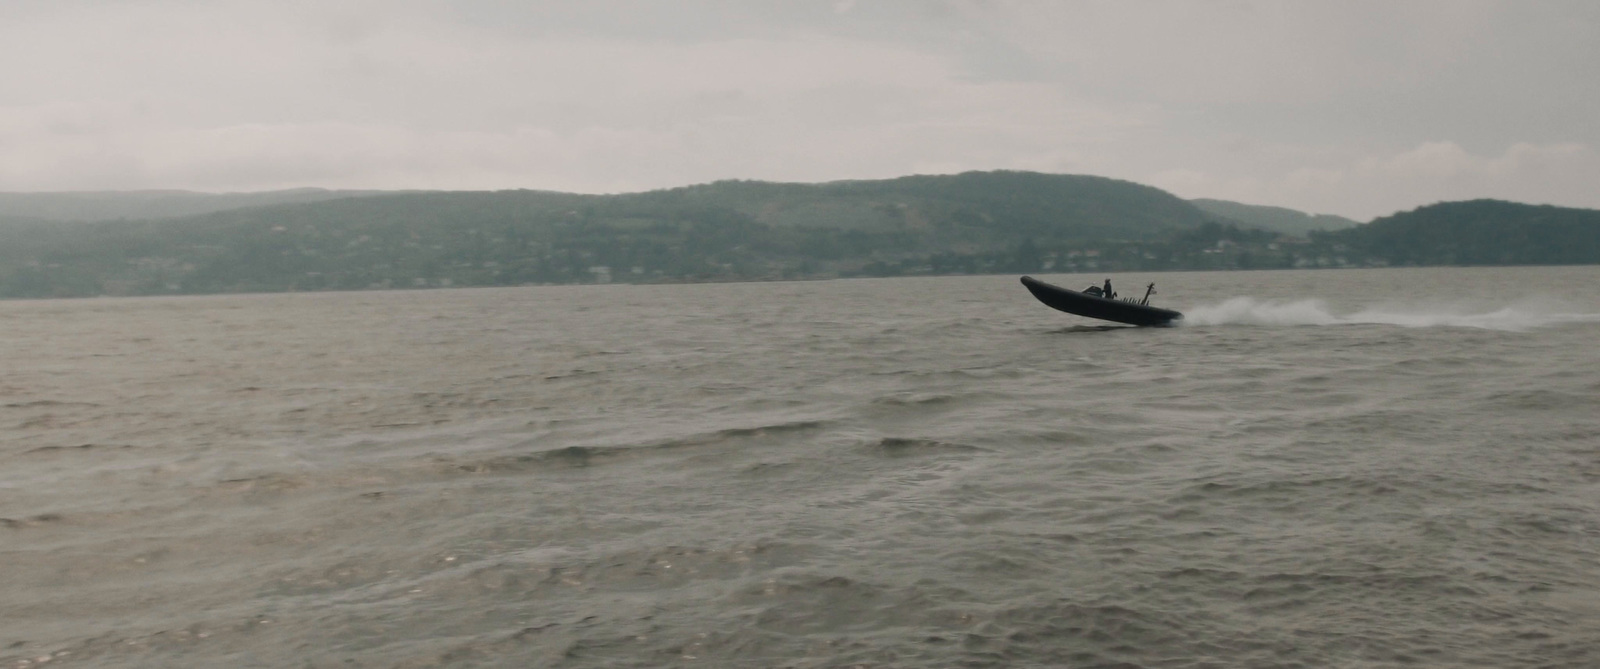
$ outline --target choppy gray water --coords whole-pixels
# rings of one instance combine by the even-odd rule
[[[1010,276],[691,286],[621,286],[0,303],[0,666],[280,667],[499,666],[598,667],[1172,667],[1600,667],[1600,267],[1161,274],[1119,277],[1126,294],[1142,279],[1160,282],[1159,302],[1190,313],[1184,328],[1107,328],[1044,308]],[[1040,277],[1076,288],[1104,277]]]

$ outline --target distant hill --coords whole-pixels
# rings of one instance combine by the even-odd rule
[[[881,232],[910,230],[937,236],[1084,238],[1135,238],[1198,225],[1211,218],[1188,203],[1164,191],[1140,184],[1094,176],[1045,174],[1029,172],[996,171],[812,184],[730,181],[608,198],[600,204],[606,212],[630,215],[709,207],[749,217],[752,222],[779,227],[832,228]]]
[[[1147,244],[1210,224],[1191,244],[1204,246],[1229,233],[1194,206],[1159,189],[1109,178],[1017,172],[974,172],[966,174],[810,184],[731,181],[625,195],[589,195],[536,191],[361,193],[356,198],[339,191],[277,193],[225,202],[254,205],[182,217],[147,219],[150,202],[186,202],[190,195],[56,199],[79,209],[13,208],[36,218],[0,220],[0,297],[300,290],[609,281],[690,281],[1022,270],[1072,266],[1099,267],[1120,263],[1172,264],[1172,257],[1097,258],[1106,244]],[[88,214],[125,220],[70,223],[38,220]],[[321,200],[268,204],[270,198]],[[80,206],[91,201],[106,205],[102,210]],[[225,200],[198,198],[215,207]]]
[[[1190,203],[1210,214],[1237,222],[1242,226],[1254,228],[1305,238],[1312,230],[1331,231],[1353,227],[1361,223],[1354,220],[1334,215],[1322,214],[1311,214],[1287,208],[1239,203],[1230,201],[1210,199],[1190,199]]]
[[[278,204],[235,198],[227,202],[258,204],[178,217],[138,218],[139,209],[99,210],[117,219],[83,222],[0,216],[0,297],[52,297],[565,283],[709,281],[1014,272],[1101,272],[1354,266],[1395,264],[1598,263],[1596,212],[1485,201],[1436,205],[1296,241],[1211,212],[1156,188],[1100,177],[1013,172],[973,172],[965,174],[809,184],[730,181],[623,195],[589,195],[541,191],[258,194],[264,197],[313,198]]]
[[[1344,245],[1355,253],[1396,265],[1497,265],[1600,264],[1600,210],[1531,205],[1488,199],[1435,204],[1381,218],[1366,225],[1318,236],[1323,241]]]
[[[384,191],[304,189],[297,189],[250,193],[206,193],[176,190],[57,192],[33,193],[0,193],[0,219],[32,219],[62,221],[94,221],[124,219],[159,219],[197,215],[238,208],[322,201],[379,194]]]

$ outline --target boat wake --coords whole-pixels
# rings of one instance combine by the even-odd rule
[[[1585,314],[1566,312],[1551,304],[1534,302],[1519,303],[1487,311],[1440,305],[1415,307],[1387,306],[1371,307],[1343,315],[1335,313],[1321,300],[1280,301],[1260,300],[1248,297],[1234,297],[1218,304],[1197,306],[1186,310],[1182,324],[1187,326],[1224,325],[1310,326],[1376,324],[1406,327],[1462,327],[1509,331],[1520,331],[1568,323],[1600,323],[1600,314]]]

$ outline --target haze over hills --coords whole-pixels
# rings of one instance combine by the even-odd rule
[[[125,219],[156,219],[189,216],[247,207],[322,201],[395,192],[370,190],[330,190],[315,188],[300,188],[284,190],[243,193],[207,193],[177,190],[49,192],[33,193],[0,193],[0,218],[65,221],[95,221]]]
[[[1192,204],[1213,215],[1233,220],[1244,226],[1304,237],[1314,230],[1332,231],[1357,226],[1360,222],[1336,215],[1322,214],[1312,214],[1281,207],[1254,205],[1222,200],[1200,198],[1188,200]]]
[[[141,220],[176,218],[258,206],[315,202],[359,197],[433,191],[339,190],[315,188],[240,193],[213,193],[178,190],[104,191],[14,193],[0,192],[0,220],[74,221]],[[792,184],[752,181],[729,181],[619,196],[648,203],[672,199],[715,201],[734,208],[767,223],[781,225],[853,227],[878,225],[882,218],[871,209],[837,201],[840,196],[894,190],[892,181],[849,181],[818,184]],[[1313,230],[1334,230],[1358,225],[1357,221],[1334,215],[1310,214],[1291,209],[1201,198],[1188,201],[1218,220],[1231,221],[1242,226],[1301,236]],[[1077,195],[1064,189],[1060,196],[1071,199]]]
[[[973,172],[965,174],[809,184],[730,181],[624,195],[589,195],[540,191],[454,192],[292,191],[252,195],[290,199],[279,203],[219,195],[208,204],[249,203],[240,207],[181,217],[84,222],[15,218],[0,208],[0,297],[33,297],[567,283],[747,280],[932,274],[1320,267],[1453,262],[1600,262],[1591,210],[1555,210],[1508,203],[1456,203],[1466,208],[1426,208],[1299,240],[1215,212],[1239,210],[1259,220],[1326,221],[1292,211],[1208,201],[1211,212],[1156,188],[1108,178],[1023,172]],[[1448,238],[1459,215],[1473,231],[1448,254],[1426,254],[1427,240]],[[116,202],[118,194],[97,194],[99,203]],[[138,192],[129,201],[147,204],[151,195]],[[1491,234],[1498,226],[1527,233]]]

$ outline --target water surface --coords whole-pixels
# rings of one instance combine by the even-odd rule
[[[21,302],[0,303],[0,519],[0,666],[325,667],[524,666],[575,667],[1074,667],[1599,666],[1600,658],[1600,267],[1147,274],[1112,277],[1125,295],[1154,279],[1159,303],[1190,315],[1183,328],[1112,328],[1044,308],[1010,276],[676,286],[608,286]],[[1071,288],[1100,282],[1099,276],[1040,276]]]

